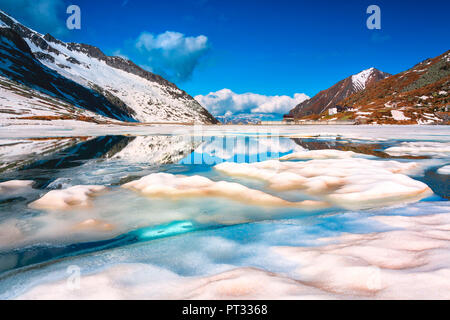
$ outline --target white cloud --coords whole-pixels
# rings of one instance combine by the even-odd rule
[[[228,89],[223,89],[218,91],[210,93],[206,95],[199,95],[195,97],[196,100],[215,116],[221,116],[225,115],[229,116],[239,114],[254,113],[271,114],[275,113],[280,114],[285,114],[298,104],[310,98],[302,93],[297,93],[292,97],[284,95],[282,96],[268,96],[252,93],[237,94]]]
[[[167,31],[158,35],[146,32],[141,33],[135,43],[137,49],[146,56],[146,61],[145,65],[149,67],[151,71],[173,80],[184,81],[189,79],[200,60],[206,53],[209,48],[208,39],[205,35],[201,35],[194,37],[187,37],[183,34],[178,32]]]
[[[63,0],[0,0],[0,8],[23,24],[41,33],[51,33],[54,35],[60,35],[67,32],[65,18],[66,10],[66,6]]]

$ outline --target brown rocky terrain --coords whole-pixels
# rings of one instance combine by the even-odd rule
[[[289,113],[289,115],[297,119],[302,118],[306,116],[317,115],[327,111],[329,108],[333,108],[342,100],[353,94],[373,85],[374,84],[390,75],[374,68],[370,68],[356,75],[351,76],[345,79],[340,81],[328,89],[324,90],[320,92],[312,98],[301,103],[294,108]]]
[[[359,121],[370,123],[403,123],[407,124],[426,123],[449,123],[450,93],[450,51],[448,51],[437,57],[423,61],[412,68],[408,70],[383,80],[361,92],[355,94],[342,101],[341,104],[365,114],[366,118],[360,118]],[[400,111],[404,116],[404,120],[395,119],[392,112],[399,114]],[[358,118],[357,111],[350,118]]]
[[[369,86],[365,90],[355,93],[339,102],[344,111],[331,116],[325,109],[319,114],[314,114],[303,117],[303,119],[324,120],[354,120],[358,123],[365,124],[450,124],[450,50],[439,56],[426,60],[403,72],[389,77]]]

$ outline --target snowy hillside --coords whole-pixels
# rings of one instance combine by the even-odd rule
[[[10,80],[23,85],[40,93],[51,96],[80,108],[89,110],[101,115],[114,119],[125,121],[135,121],[133,118],[135,112],[124,104],[120,105],[112,103],[103,95],[93,90],[79,84],[62,76],[53,70],[45,66],[36,59],[31,52],[26,42],[14,31],[9,28],[0,28],[0,75]]]
[[[217,123],[216,119],[193,98],[173,84],[159,76],[144,70],[129,60],[118,57],[107,56],[99,49],[89,45],[73,43],[65,43],[56,39],[49,34],[43,35],[22,25],[17,21],[0,11],[0,21],[3,28],[7,26],[19,34],[26,42],[34,55],[40,62],[60,75],[96,92],[105,97],[111,104],[123,109],[131,109],[133,119],[142,122],[180,122]]]
[[[52,96],[44,94],[36,90],[34,90],[1,76],[0,77],[0,125],[25,124],[53,120],[73,120],[96,123],[112,123],[112,119],[102,116],[97,113],[88,110],[82,109]]]

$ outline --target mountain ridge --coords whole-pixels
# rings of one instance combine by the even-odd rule
[[[338,82],[329,88],[321,91],[310,99],[303,102],[294,107],[289,113],[290,116],[298,119],[303,117],[322,113],[330,108],[334,108],[340,101],[353,94],[360,91],[389,76],[390,75],[375,68],[370,68],[360,72],[360,73],[350,76]]]
[[[399,115],[397,118],[403,117],[402,121],[406,123],[432,123],[436,122],[449,123],[450,95],[450,49],[442,54],[436,57],[427,59],[404,71],[380,81],[375,85],[363,91],[357,93],[343,100],[341,103],[349,108],[361,110],[361,112],[372,113],[372,118],[367,121],[369,123],[392,123],[392,119],[389,114],[395,117],[392,113]]]
[[[160,76],[143,69],[131,61],[120,57],[106,55],[97,47],[90,45],[70,42],[66,43],[53,37],[49,34],[43,35],[25,26],[10,16],[0,10],[0,26],[9,28],[16,32],[28,45],[34,57],[44,65],[60,75],[96,92],[103,96],[119,109],[126,107],[130,108],[133,119],[140,122],[156,122],[160,121],[175,122],[217,123],[216,119],[192,97],[172,83]]]
[[[338,120],[353,121],[357,124],[450,124],[450,50],[449,50],[433,58],[429,58],[404,71],[367,84],[365,88],[354,93],[337,102],[334,109],[329,106],[323,107],[324,99],[318,101],[317,97],[313,97],[320,108],[315,108],[314,112],[302,105],[297,106],[291,113],[296,115],[296,120],[340,121]],[[352,81],[360,77],[364,79],[361,73],[352,77]],[[342,85],[342,81],[334,86]],[[345,80],[350,83],[349,77]],[[355,81],[356,87],[359,82]],[[307,101],[310,105],[312,101]]]
[[[61,76],[54,71],[48,68],[42,64],[35,58],[27,44],[15,31],[9,28],[0,28],[0,59],[2,62],[0,65],[0,75],[25,86],[29,88],[54,97],[71,104],[81,109],[85,109],[106,117],[123,121],[133,122],[134,111],[126,106],[117,106],[110,103],[104,96]]]

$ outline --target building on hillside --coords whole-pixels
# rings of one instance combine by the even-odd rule
[[[328,109],[328,113],[330,116],[333,115],[337,114],[338,112],[336,107],[334,108],[330,108]]]
[[[328,109],[328,114],[331,115],[336,115],[334,114],[350,111],[354,111],[354,109],[350,107],[346,106],[335,105],[334,107]]]
[[[294,116],[289,114],[285,114],[287,115],[283,115],[283,122],[287,123],[294,122],[295,120]]]

